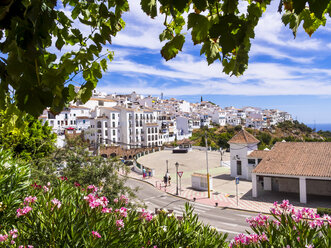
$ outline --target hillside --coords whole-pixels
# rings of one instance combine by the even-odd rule
[[[331,141],[331,137],[330,132],[316,132],[304,124],[297,121],[289,122],[291,121],[286,121],[276,125],[262,131],[248,128],[244,129],[252,134],[260,141],[258,149],[271,148],[273,144],[279,141],[286,140],[284,141],[311,142],[316,142]],[[223,127],[207,128],[203,128],[196,130],[194,130],[192,135],[191,140],[195,141],[194,145],[205,146],[204,135],[207,131],[208,145],[215,149],[224,148],[228,148],[229,146],[227,142],[239,131],[241,130],[242,126],[231,127],[233,126],[225,126]]]

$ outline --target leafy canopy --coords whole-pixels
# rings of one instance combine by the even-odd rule
[[[107,71],[107,59],[112,60],[114,54],[110,51],[104,51],[104,45],[111,44],[112,38],[126,26],[122,18],[122,13],[129,10],[128,0],[51,0],[7,0],[0,3],[0,109],[5,109],[8,103],[5,98],[11,97],[9,103],[15,102],[14,107],[10,114],[15,117],[17,111],[24,111],[35,116],[39,116],[44,108],[51,107],[55,113],[60,112],[68,101],[81,99],[85,103],[90,97],[92,91],[102,77],[102,71]],[[258,21],[272,0],[141,0],[141,9],[152,18],[159,14],[165,17],[165,29],[160,35],[160,41],[167,41],[160,52],[167,61],[173,58],[182,50],[186,38],[183,28],[187,23],[187,28],[191,33],[193,44],[201,44],[200,53],[206,56],[208,64],[219,61],[223,64],[223,72],[238,76],[244,73],[248,64],[251,41],[254,37],[254,30]],[[283,12],[282,22],[290,27],[295,35],[301,23],[305,31],[311,36],[318,27],[325,24],[327,15],[331,13],[330,0],[279,0],[279,12]],[[244,2],[248,5],[246,13],[239,13],[238,5]],[[81,85],[74,81],[77,75],[81,75],[82,81]],[[81,86],[79,91],[75,91],[75,86]]]
[[[164,25],[165,29],[160,36],[160,41],[168,40],[161,50],[162,56],[167,60],[174,58],[182,49],[184,36],[183,29],[186,23],[194,44],[201,44],[200,55],[205,54],[208,65],[219,60],[222,64],[224,73],[237,76],[242,75],[247,68],[249,58],[248,54],[251,46],[251,41],[255,36],[254,30],[263,13],[272,0],[165,0],[142,0],[141,5],[144,12],[152,18],[156,17],[158,8],[160,14],[165,16]],[[299,26],[302,22],[305,31],[311,36],[317,29],[321,25],[325,25],[327,15],[330,16],[331,12],[331,1],[327,0],[279,0],[279,12],[283,14],[282,20],[284,24],[289,26],[295,37]],[[241,13],[237,7],[245,1],[247,5],[247,13]],[[182,37],[180,41],[178,37]]]

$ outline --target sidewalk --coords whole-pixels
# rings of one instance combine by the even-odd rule
[[[231,208],[236,209],[251,211],[255,212],[268,213],[273,204],[271,203],[241,199],[239,198],[237,207],[237,201],[236,197],[230,196],[226,194],[216,192],[216,193],[211,192],[209,199],[208,196],[208,192],[194,190],[186,188],[182,188],[182,191],[178,193],[180,197],[185,198],[189,200],[193,200],[193,198],[196,198],[196,202],[201,203],[206,205],[215,206],[217,202],[219,207]],[[156,187],[160,190],[173,195],[176,195],[176,185],[174,181],[177,179],[172,179],[171,186],[165,187],[163,182],[159,178],[151,177],[143,179],[142,175],[140,175],[132,171],[128,175],[128,177],[134,178],[139,180],[144,181]]]

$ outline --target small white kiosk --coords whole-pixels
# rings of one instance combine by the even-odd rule
[[[208,174],[194,173],[191,175],[192,187],[194,189],[200,190],[202,191],[206,191],[208,190],[207,175]],[[209,177],[209,182],[211,192],[213,189],[212,178],[211,174]]]

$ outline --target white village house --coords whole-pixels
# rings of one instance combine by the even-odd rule
[[[230,145],[231,177],[239,177],[248,180],[252,180],[252,196],[256,197],[261,193],[267,191],[296,193],[299,194],[300,203],[307,203],[307,195],[331,196],[331,142],[277,142],[271,150],[265,151],[256,150],[259,142],[256,138],[245,130],[241,130],[228,142]]]

